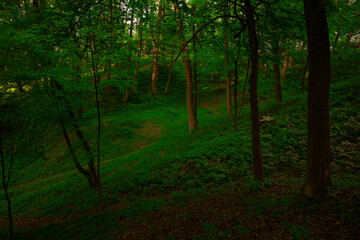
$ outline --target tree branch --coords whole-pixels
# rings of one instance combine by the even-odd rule
[[[216,20],[220,18],[231,17],[229,18],[234,18],[234,16],[228,15],[221,15],[223,16],[219,16],[212,19],[208,22],[205,24],[195,32],[193,36],[186,42],[181,50],[177,56],[172,62],[172,63],[176,62],[183,52],[188,44],[196,37],[198,33],[202,31],[203,29]]]

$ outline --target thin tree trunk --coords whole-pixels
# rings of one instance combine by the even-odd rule
[[[250,0],[245,0],[246,14],[246,21],[248,29],[248,33],[250,42],[251,54],[251,61],[252,65],[250,77],[250,95],[251,111],[252,133],[252,147],[254,170],[254,179],[263,182],[264,178],[262,158],[260,142],[260,128],[258,108],[257,91],[258,67],[258,43],[255,24],[254,15],[254,10],[251,4]]]
[[[160,0],[158,4],[158,14],[157,31],[157,35],[159,36],[154,36],[153,32],[151,32],[151,35],[153,43],[153,68],[151,86],[152,91],[154,94],[157,90],[157,81],[159,77],[159,67],[158,63],[159,49],[159,42],[160,34],[159,34],[162,16],[162,0]]]
[[[198,91],[197,86],[198,82],[197,77],[197,55],[196,42],[196,38],[194,38],[193,43],[194,58],[193,61],[193,90],[194,88],[193,95],[193,113],[194,119],[195,129],[198,129],[197,109],[197,93]],[[195,36],[196,28],[195,23],[193,26],[193,33]],[[196,11],[196,6],[194,6],[194,11]],[[194,16],[195,18],[195,15]]]
[[[224,57],[225,61],[226,77],[226,85],[227,111],[227,115],[230,116],[231,116],[232,112],[232,106],[231,87],[231,75],[230,71],[229,60],[227,55],[229,50],[229,43],[228,36],[226,30],[226,28],[227,18],[224,18],[224,45],[225,53]],[[227,7],[228,9],[227,3],[226,6],[224,8],[224,15],[227,15]],[[236,108],[235,111],[236,113]]]
[[[59,108],[57,101],[55,99],[55,95],[53,92],[52,96],[49,91],[48,94],[50,98],[53,97],[55,106],[59,121],[59,124],[63,134],[65,142],[70,154],[71,158],[72,158],[75,165],[76,169],[86,177],[91,187],[94,187],[94,182],[89,172],[90,171],[88,171],[82,167],[76,156],[75,152],[71,144],[71,142],[68,134],[65,127]]]
[[[98,188],[100,200],[100,206],[104,205],[103,204],[102,194],[101,185],[100,163],[100,151],[101,131],[101,120],[100,107],[99,100],[98,85],[97,69],[97,65],[94,60],[94,53],[96,50],[95,45],[95,41],[93,38],[94,43],[93,46],[95,47],[92,47],[91,42],[91,37],[89,38],[90,42],[91,59],[93,72],[94,80],[95,97],[96,101],[97,117],[97,124],[98,122],[97,129],[97,170],[98,184]],[[133,18],[133,13],[132,16]]]
[[[304,95],[305,93],[305,84],[306,74],[308,66],[309,58],[309,54],[307,54],[306,62],[305,67],[303,72],[302,83],[302,91]]]
[[[143,34],[142,25],[142,21],[140,17],[139,24],[139,50],[137,54],[137,60],[135,69],[134,74],[134,80],[133,87],[135,88],[137,85],[138,73],[140,64],[140,60],[142,51],[142,40]]]
[[[168,80],[166,86],[165,90],[164,91],[164,95],[166,95],[168,91],[171,79],[172,74],[173,62],[173,55],[175,54],[172,54],[171,59],[169,66]]]
[[[327,191],[327,186],[330,182],[330,159],[329,114],[329,100],[330,78],[330,52],[328,28],[327,24],[325,6],[325,0],[304,0],[305,17],[308,41],[309,67],[308,102],[308,138],[307,169],[306,178],[302,193],[303,195],[315,198],[321,198],[325,196]]]
[[[64,125],[63,121],[60,118],[59,122],[61,127],[65,142],[67,146],[70,153],[71,158],[72,158],[75,165],[76,169],[86,177],[91,187],[92,186],[93,188],[93,181],[89,172],[90,171],[88,171],[82,167],[77,158],[74,151],[70,141],[70,139]],[[58,108],[57,111],[59,111]],[[61,117],[60,115],[59,118]]]
[[[132,44],[131,42],[133,34],[134,16],[134,10],[132,10],[131,17],[130,30],[129,39],[130,37],[129,46],[129,51],[128,68],[128,69],[129,74],[131,70],[131,66],[132,50]],[[129,97],[130,93],[129,87],[126,87],[125,94],[123,101],[123,104],[127,104],[128,102]]]
[[[153,66],[152,75],[151,88],[153,93],[155,93],[157,89],[157,81],[159,74],[158,57],[158,39],[155,38],[153,33],[150,35],[152,36],[153,44]]]
[[[275,100],[281,102],[282,100],[281,82],[280,75],[280,70],[278,62],[279,55],[279,51],[278,46],[275,46],[273,52],[274,55],[276,59],[274,65],[273,63],[274,81],[274,92]]]
[[[84,135],[80,127],[77,122],[78,122],[72,109],[70,104],[69,104],[65,98],[63,98],[65,107],[66,110],[71,121],[71,123],[75,131],[75,133],[82,145],[88,160],[88,163],[89,171],[93,180],[94,186],[98,186],[98,180],[99,180],[97,175],[94,163],[94,157],[92,153],[90,145],[84,136]],[[51,84],[51,85],[57,89],[58,91],[62,91],[62,87],[57,81],[53,80],[52,79]]]
[[[10,166],[9,168],[7,177],[6,178],[5,163],[5,158],[4,153],[2,147],[2,131],[0,128],[0,153],[1,157],[2,175],[2,184],[3,182],[4,193],[6,198],[8,211],[9,227],[9,231],[10,239],[14,239],[13,232],[13,225],[12,210],[12,206],[10,197],[8,191],[8,187],[11,176],[11,170],[13,163],[13,155],[11,158]]]
[[[237,93],[238,77],[238,60],[237,58],[234,62],[234,106],[235,110],[234,119],[234,130],[237,131],[238,131],[237,122],[237,113],[236,115],[238,105],[237,100]]]
[[[282,94],[280,78],[280,72],[279,65],[277,64],[273,64],[274,78],[274,84],[275,100],[278,101],[282,102]]]
[[[248,59],[247,65],[246,76],[244,80],[242,95],[240,104],[239,109],[238,117],[239,119],[241,115],[240,115],[241,113],[243,102],[245,94],[247,79],[248,79],[248,75],[250,66],[250,60]]]
[[[283,66],[281,73],[281,81],[285,81],[286,79],[287,67],[288,69],[289,63],[289,53],[286,53],[285,56]]]

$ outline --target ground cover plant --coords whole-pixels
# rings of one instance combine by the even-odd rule
[[[0,221],[0,239],[241,239],[358,239],[360,232],[360,93],[358,85],[360,1],[279,1],[275,0],[257,1],[154,1],[84,0],[74,1],[16,1],[0,2],[0,112],[0,166],[1,170]]]

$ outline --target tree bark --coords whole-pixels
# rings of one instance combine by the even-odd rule
[[[282,100],[282,94],[280,78],[280,73],[279,64],[273,64],[274,78],[274,86],[275,100],[281,102]]]
[[[131,65],[132,51],[132,44],[131,42],[133,33],[134,17],[134,10],[132,10],[131,15],[130,31],[129,38],[130,38],[129,45],[129,50],[128,67],[128,71],[130,74],[131,69]],[[125,93],[123,101],[124,102],[122,103],[126,105],[128,101],[130,93],[129,92],[129,87],[126,87]]]
[[[152,74],[151,89],[154,94],[157,90],[157,81],[159,74],[158,57],[158,39],[155,39],[155,38],[152,33],[153,47],[153,67]]]
[[[250,61],[248,58],[247,65],[246,76],[244,80],[242,95],[239,108],[238,118],[240,118],[241,114],[242,107],[245,94],[246,85],[248,77],[249,70],[250,66]]]
[[[308,117],[307,170],[305,183],[302,192],[303,195],[315,198],[321,198],[325,196],[327,191],[327,186],[330,182],[330,160],[329,151],[330,147],[329,126],[329,100],[330,78],[330,56],[329,37],[328,30],[325,7],[325,0],[304,0],[305,17],[308,41],[309,67],[308,102]]]
[[[290,53],[286,53],[285,56],[283,64],[283,67],[281,73],[281,81],[285,81],[286,77],[287,69],[289,65],[289,58],[288,54]]]
[[[93,38],[94,44],[94,48],[92,48],[91,43],[91,35],[89,39],[90,40],[90,44],[91,58],[92,66],[94,81],[95,99],[96,103],[97,115],[97,169],[98,189],[100,201],[100,206],[104,205],[103,204],[102,193],[101,184],[100,163],[100,151],[101,131],[101,116],[100,111],[99,96],[98,89],[97,64],[94,59],[94,52],[96,52],[95,45],[95,41]],[[132,12],[132,16],[133,18],[133,14]]]
[[[64,104],[72,125],[75,131],[75,133],[77,137],[82,144],[83,148],[88,159],[88,165],[90,174],[93,181],[93,186],[98,186],[99,180],[96,171],[94,163],[94,157],[92,153],[90,145],[86,139],[80,127],[77,122],[78,122],[72,109],[70,105],[67,101],[68,100],[64,99],[65,103]],[[62,87],[57,81],[53,80],[52,79],[51,84],[51,85],[57,89],[55,90],[62,91]]]
[[[232,106],[231,87],[231,75],[230,71],[229,60],[227,56],[228,55],[229,43],[228,36],[226,30],[226,28],[227,18],[224,18],[224,47],[225,53],[224,57],[226,73],[226,88],[227,108],[227,115],[230,117],[232,113]],[[226,6],[224,8],[224,15],[227,15],[227,7],[228,9],[227,3]],[[236,109],[235,107],[235,111],[236,113]]]
[[[237,58],[234,62],[234,106],[235,110],[234,119],[234,130],[237,131],[238,131],[237,122],[237,110],[238,104],[237,99],[237,95],[238,77],[238,60]]]
[[[85,169],[84,169],[80,163],[77,158],[74,150],[71,144],[71,142],[68,134],[65,127],[60,111],[58,104],[55,98],[56,98],[55,94],[50,94],[50,92],[48,92],[49,97],[52,98],[53,96],[55,108],[59,119],[59,124],[62,131],[65,142],[70,154],[71,158],[72,158],[75,165],[76,169],[86,177],[91,187],[94,187],[94,182],[89,172]]]
[[[173,62],[173,55],[175,54],[172,54],[170,63],[169,64],[169,69],[168,78],[165,90],[164,91],[164,95],[166,95],[168,91],[171,79],[172,74]]]
[[[260,128],[258,108],[257,91],[258,67],[258,43],[255,24],[254,15],[254,9],[251,4],[250,0],[245,0],[246,16],[246,21],[247,25],[250,44],[251,52],[251,61],[252,65],[250,77],[250,97],[251,111],[252,133],[252,149],[254,169],[254,179],[263,182],[264,180],[262,157],[260,142]]]
[[[194,114],[196,110],[195,108],[194,110],[194,99],[193,88],[193,84],[192,80],[193,80],[192,74],[191,63],[189,57],[189,51],[187,46],[184,51],[185,52],[185,56],[183,57],[183,61],[185,66],[186,76],[186,80],[187,106],[188,120],[189,128],[189,132],[192,133],[193,131],[198,129],[196,117]],[[185,45],[185,40],[184,43]]]
[[[158,16],[157,29],[158,36],[154,36],[154,34],[152,31],[151,35],[153,43],[153,68],[152,75],[151,88],[153,93],[155,93],[157,90],[157,81],[159,77],[159,67],[158,63],[159,49],[159,39],[160,37],[158,32],[160,31],[160,27],[162,16],[162,0],[160,0],[158,6]]]
[[[8,187],[11,175],[11,170],[13,162],[13,157],[11,157],[11,159],[10,166],[8,171],[8,175],[6,177],[5,164],[5,158],[2,146],[2,131],[0,128],[0,154],[1,158],[2,176],[2,182],[7,203],[8,212],[9,226],[9,231],[10,239],[14,239],[13,232],[13,225],[12,210],[12,206],[10,197],[8,191]]]
[[[193,43],[194,58],[193,61],[193,112],[195,129],[198,129],[197,108],[197,101],[198,83],[197,64],[197,53],[196,42],[196,38],[194,38]],[[193,35],[195,35],[196,31],[196,26],[197,25],[193,24]],[[194,11],[196,11],[196,6],[194,6]],[[196,17],[195,14],[192,16]]]
[[[305,93],[305,87],[306,73],[308,68],[309,58],[309,54],[307,54],[305,66],[303,73],[302,82],[302,91],[304,95]]]
[[[142,21],[140,17],[139,22],[139,50],[137,54],[137,60],[134,73],[134,81],[133,86],[135,89],[137,85],[138,73],[140,64],[140,60],[142,51],[142,42],[143,34],[142,25]]]

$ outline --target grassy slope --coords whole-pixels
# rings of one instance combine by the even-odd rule
[[[355,239],[360,231],[359,226],[360,207],[358,202],[360,182],[359,176],[360,162],[358,149],[359,131],[358,105],[349,102],[346,93],[351,85],[350,81],[333,85],[332,104],[332,123],[333,185],[330,190],[330,196],[324,205],[309,201],[299,201],[295,199],[303,181],[306,162],[306,111],[305,96],[292,94],[299,91],[290,80],[284,89],[284,103],[280,104],[263,99],[260,108],[261,116],[270,116],[262,122],[262,145],[266,176],[265,187],[253,181],[251,174],[251,145],[249,107],[243,109],[238,132],[233,132],[232,123],[226,116],[225,95],[220,90],[202,95],[200,101],[199,118],[200,132],[192,136],[188,135],[185,97],[169,98],[162,97],[146,104],[131,105],[107,112],[103,115],[103,161],[101,166],[105,206],[103,210],[98,209],[98,198],[96,190],[89,188],[84,178],[74,170],[61,137],[49,151],[45,159],[39,159],[19,172],[10,192],[13,200],[17,236],[21,239],[215,239],[277,239],[310,239]],[[261,80],[260,96],[272,96],[271,80]],[[4,217],[0,219],[1,226],[0,239],[6,239],[6,221]],[[84,128],[90,138],[96,123],[90,121]],[[6,202],[1,195],[0,216],[6,216]]]

